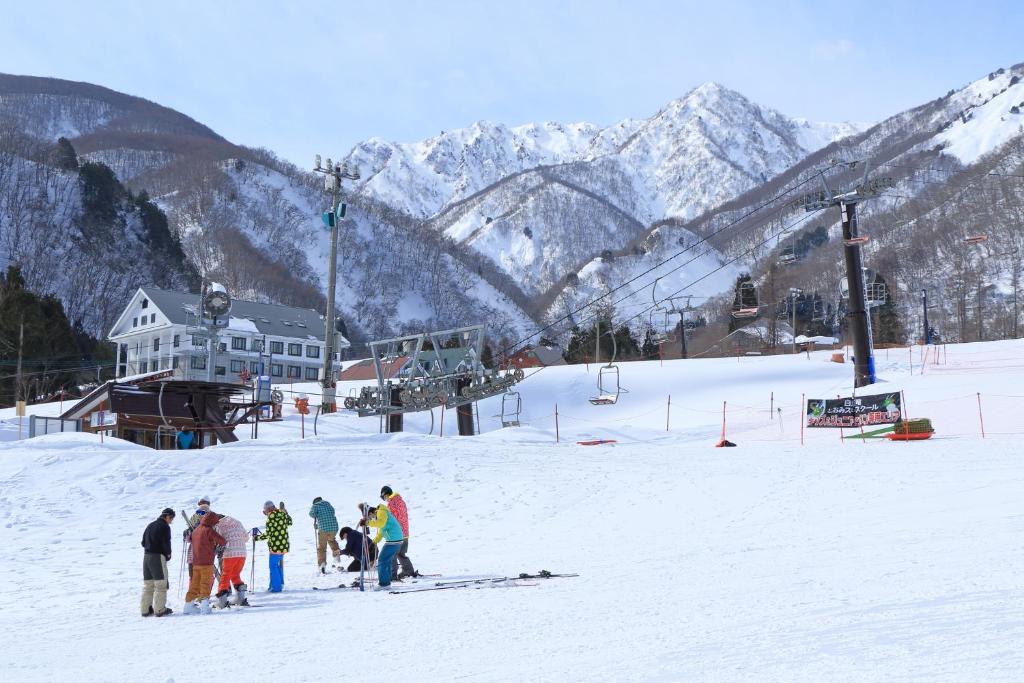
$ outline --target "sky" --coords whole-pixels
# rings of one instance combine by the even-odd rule
[[[873,122],[940,96],[998,68],[1024,61],[1024,2],[932,2],[730,1],[584,0],[321,2],[204,1],[186,2],[4,0],[0,4],[0,72],[85,81],[140,96],[185,113],[236,143],[269,149],[300,166],[310,166],[314,153],[339,158],[358,142],[371,137],[409,143],[483,119],[512,125],[545,120],[609,125],[625,118],[644,118],[703,82],[716,81],[782,113],[822,121]]]

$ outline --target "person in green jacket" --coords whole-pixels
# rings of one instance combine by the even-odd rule
[[[292,519],[286,509],[283,501],[276,507],[271,500],[265,502],[263,511],[267,518],[265,530],[261,532],[258,528],[253,527],[252,532],[254,540],[267,540],[269,555],[269,571],[270,579],[269,592],[281,592],[284,584],[283,563],[283,558],[290,548],[288,527],[292,524]]]
[[[313,518],[317,534],[317,562],[321,573],[326,573],[326,547],[330,545],[335,564],[340,564],[341,549],[337,542],[336,538],[339,528],[334,508],[331,504],[318,496],[314,499],[308,515]]]

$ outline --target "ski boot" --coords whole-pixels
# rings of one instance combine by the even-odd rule
[[[147,617],[152,616],[154,615],[154,611],[152,607],[153,606],[150,606],[147,612],[141,615],[143,617]]]
[[[235,587],[236,593],[234,605],[239,606],[249,606],[246,595],[247,591],[247,586],[244,584],[240,584]]]
[[[201,601],[199,608],[200,613],[204,615],[212,614],[212,609],[209,598],[206,598]]]
[[[319,566],[319,570],[321,574],[326,574],[326,563],[321,563]]]
[[[199,612],[198,607],[194,601],[190,601],[185,603],[183,610],[183,614],[187,615],[196,614]]]
[[[173,613],[173,609],[164,607],[164,609],[160,611],[155,613],[155,617],[161,617],[168,616]]]
[[[228,607],[228,599],[230,595],[230,590],[224,590],[216,593],[217,602],[216,606],[219,610]]]

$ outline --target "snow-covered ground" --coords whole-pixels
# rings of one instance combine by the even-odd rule
[[[318,436],[289,409],[283,423],[260,425],[260,438],[197,452],[159,452],[85,435],[55,435],[17,442],[13,411],[0,411],[0,577],[0,626],[8,633],[0,660],[0,680],[313,680],[353,676],[418,680],[1018,680],[1024,670],[1020,491],[1024,478],[1017,440],[1024,431],[1024,341],[948,346],[938,363],[921,364],[921,349],[879,351],[880,393],[904,389],[909,415],[932,417],[938,435],[921,443],[841,441],[836,430],[808,430],[800,445],[800,400],[850,394],[852,366],[827,362],[829,354],[620,364],[624,392],[615,406],[592,406],[597,368],[578,366],[535,370],[521,386],[524,427],[499,430],[497,399],[481,405],[482,437],[459,438],[450,415],[439,438],[440,414],[413,416],[404,434],[377,435],[377,421],[339,414],[317,420]],[[256,526],[264,499],[285,500],[294,517],[284,594],[266,594],[266,548],[258,544],[253,609],[190,617],[180,616],[180,518],[175,521],[169,620],[138,617],[142,529],[164,507],[187,508],[202,494],[212,495],[214,509]],[[384,483],[403,493],[411,509],[411,556],[419,570],[453,576],[515,574],[542,569],[582,575],[526,586],[400,594],[312,591],[338,579],[316,579],[309,503],[318,494],[333,502],[343,523],[356,522],[356,502],[373,501]],[[728,434],[738,448],[717,449],[725,401]],[[615,446],[579,447],[582,438],[617,439]],[[979,393],[987,435],[981,439]]]

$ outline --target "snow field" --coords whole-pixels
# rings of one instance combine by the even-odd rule
[[[5,680],[137,680],[155,656],[158,680],[191,681],[222,677],[305,681],[348,670],[422,680],[990,680],[1020,680],[1024,618],[1019,596],[1022,565],[1019,448],[1012,433],[1024,432],[1018,399],[1024,341],[948,346],[948,363],[920,367],[917,348],[911,377],[906,348],[879,352],[880,391],[905,390],[910,416],[930,416],[939,432],[934,440],[916,444],[840,441],[836,430],[809,430],[799,445],[798,398],[849,395],[853,367],[825,362],[828,354],[620,364],[625,392],[616,406],[591,406],[596,368],[580,366],[543,369],[520,385],[526,427],[496,430],[494,398],[481,407],[482,437],[458,438],[448,415],[444,438],[428,435],[429,416],[410,416],[405,434],[376,435],[376,421],[337,414],[318,420],[319,436],[300,439],[298,416],[260,427],[260,438],[192,453],[158,452],[87,435],[57,435],[0,444],[0,572],[7,588],[0,596],[0,626],[24,636],[6,639],[0,677]],[[142,529],[164,506],[189,507],[204,493],[212,496],[214,510],[237,516],[248,527],[263,523],[260,508],[265,499],[285,500],[294,518],[284,594],[266,594],[266,549],[258,543],[253,609],[159,620],[138,618]],[[529,587],[450,590],[407,595],[310,590],[352,578],[316,579],[309,503],[318,494],[335,504],[341,524],[356,522],[356,502],[373,501],[385,482],[404,495],[411,509],[411,557],[419,570],[452,576],[550,571],[582,574]],[[173,525],[170,604],[178,613],[181,518]],[[728,436],[739,448],[716,449],[723,400],[730,406]],[[999,434],[979,438],[976,392],[982,393],[986,424]],[[619,445],[590,448],[574,445],[582,437],[616,438]],[[767,417],[771,391],[783,409],[783,429]],[[561,443],[554,443],[553,411],[559,403]],[[673,394],[670,432],[665,432],[667,393]]]

